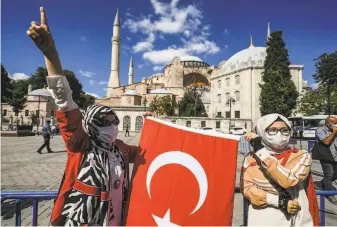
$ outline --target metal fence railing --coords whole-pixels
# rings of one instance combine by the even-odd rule
[[[51,199],[49,200],[55,199],[57,195],[57,191],[45,191],[27,192],[23,192],[14,191],[10,192],[1,192],[0,195],[1,199],[1,203],[7,199],[16,199],[16,205],[15,226],[21,226],[21,201],[27,199],[32,199],[33,201],[32,226],[38,226],[38,200],[41,199]],[[320,225],[325,227],[325,196],[333,195],[337,195],[337,191],[326,191],[316,190],[316,194],[320,197]],[[244,221],[243,225],[247,227],[248,211],[248,204],[245,198],[243,200],[243,217]],[[236,186],[235,193],[240,193],[239,187],[238,189]]]

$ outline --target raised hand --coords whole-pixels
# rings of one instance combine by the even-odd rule
[[[43,53],[47,58],[55,49],[55,44],[52,37],[49,26],[48,27],[47,17],[45,11],[43,7],[40,7],[41,20],[41,24],[36,23],[38,22],[33,21],[32,20],[31,25],[27,31],[27,35],[33,40],[36,45]]]

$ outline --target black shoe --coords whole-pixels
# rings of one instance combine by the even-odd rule
[[[42,154],[41,151],[37,151],[37,153]]]
[[[49,151],[47,152],[49,153],[53,153],[53,151],[51,150]]]
[[[337,205],[337,200],[336,196],[328,196],[325,198],[327,198],[329,202],[335,205]]]

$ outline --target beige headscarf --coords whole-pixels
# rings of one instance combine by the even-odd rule
[[[262,117],[258,120],[257,125],[257,131],[258,135],[262,137],[262,143],[264,146],[269,152],[270,153],[278,153],[283,151],[276,151],[272,148],[274,147],[273,144],[268,138],[266,131],[266,129],[278,119],[281,119],[291,130],[291,125],[287,118],[282,115],[274,113],[275,114],[269,114]]]

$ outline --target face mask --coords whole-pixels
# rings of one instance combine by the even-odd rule
[[[279,132],[275,135],[270,135],[267,133],[266,137],[267,141],[271,148],[275,149],[276,150],[282,150],[288,147],[290,136],[286,136],[281,134],[281,132]]]
[[[98,139],[103,142],[110,144],[114,143],[117,137],[118,131],[118,126],[113,125],[113,126],[104,127],[100,127],[99,130],[99,134]]]

